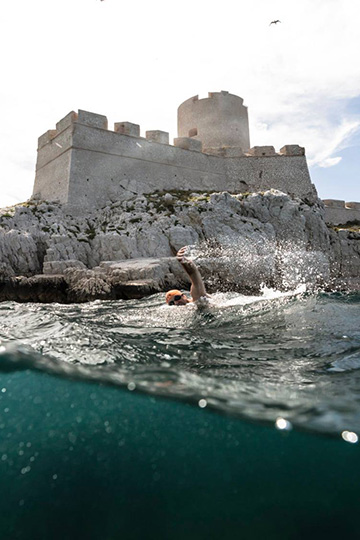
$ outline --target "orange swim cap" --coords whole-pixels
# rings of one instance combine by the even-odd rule
[[[165,298],[167,303],[168,303],[176,296],[182,296],[182,295],[181,291],[175,289],[167,292]]]

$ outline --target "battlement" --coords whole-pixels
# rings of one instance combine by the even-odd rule
[[[338,225],[344,225],[352,223],[356,223],[360,224],[360,202],[346,202],[343,200],[328,199],[324,199],[323,201],[325,208],[325,219],[326,223],[337,226]]]
[[[221,90],[223,91],[217,92],[208,92],[208,97],[206,98],[202,98],[199,100],[199,96],[197,95],[194,96],[188,99],[190,100],[187,101],[193,101],[193,102],[197,101],[201,101],[208,99],[216,99],[222,96],[232,96],[236,98],[239,102],[243,103],[243,98],[240,97],[235,95],[231,94],[227,91]]]
[[[196,95],[179,106],[179,132],[173,143],[169,144],[169,133],[161,130],[147,130],[144,138],[140,134],[140,125],[127,121],[115,122],[111,131],[106,116],[82,110],[70,112],[56,124],[56,128],[46,132],[38,139],[38,155],[33,197],[80,207],[84,209],[101,206],[115,201],[127,199],[137,194],[174,189],[211,191],[215,190],[237,192],[265,190],[275,188],[298,197],[316,193],[309,176],[304,149],[297,145],[285,145],[277,153],[273,146],[249,146],[247,110],[243,105],[243,99],[224,91],[209,94],[209,98],[199,99]],[[191,121],[186,128],[186,121]]]
[[[328,208],[339,208],[344,209],[346,204],[344,200],[326,199],[324,199],[323,202],[325,207]]]
[[[140,137],[140,127],[138,124],[134,124],[129,122],[118,122],[114,124],[114,131],[121,134],[136,137]]]
[[[223,145],[215,147],[204,147],[203,142],[194,135],[187,137],[180,137],[174,138],[173,143],[174,146],[196,151],[202,151],[207,154],[225,157],[243,157],[250,156],[255,157],[284,156],[301,156],[305,155],[305,149],[297,145],[285,145],[276,153],[274,146],[255,146],[249,149],[245,152],[238,146]],[[56,129],[49,130],[39,137],[38,142],[38,149],[43,148],[46,144],[51,143],[68,128],[72,127],[76,123],[91,127],[109,131],[107,117],[103,115],[82,110],[77,113],[72,111],[68,114],[56,124]],[[140,138],[140,125],[126,121],[114,123],[113,132],[132,137],[136,137]],[[149,141],[169,145],[169,133],[161,130],[153,130],[145,132],[145,138]],[[203,99],[212,99],[217,96],[232,95],[225,91],[219,93],[209,93],[209,98]],[[198,96],[195,96],[189,100],[198,100]]]
[[[72,111],[68,114],[56,124],[56,129],[49,130],[39,137],[38,142],[38,151],[48,144],[56,143],[54,144],[59,147],[64,147],[57,141],[57,137],[63,134],[68,128],[72,128],[74,124],[81,124],[89,127],[116,133],[130,137],[144,138],[140,136],[140,125],[126,121],[120,122],[115,122],[113,130],[109,130],[107,117],[103,115],[82,110],[77,113]],[[173,139],[173,146],[185,149],[223,157],[261,157],[284,156],[305,156],[305,149],[297,145],[285,145],[276,153],[274,146],[255,146],[248,149],[246,153],[238,146],[233,146],[203,147],[203,142],[193,135],[192,137],[178,137]],[[167,145],[170,145],[169,138],[169,133],[161,130],[153,130],[145,132],[145,139],[151,142]],[[228,92],[220,93],[208,93],[212,96],[219,95],[228,95]]]
[[[162,131],[158,130],[153,130],[151,131],[146,131],[146,139],[152,142],[156,142],[162,144],[169,144],[169,133],[167,132]]]

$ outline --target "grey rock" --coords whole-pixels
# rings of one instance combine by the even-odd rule
[[[84,301],[96,298],[123,298],[125,283],[146,283],[138,287],[137,296],[145,291],[188,286],[188,278],[173,255],[183,245],[191,245],[191,255],[195,257],[210,290],[234,289],[246,292],[257,291],[262,283],[283,288],[293,287],[299,282],[327,288],[354,287],[360,277],[360,233],[353,229],[335,230],[327,226],[324,220],[324,206],[319,199],[299,200],[274,189],[262,193],[232,195],[226,192],[209,194],[178,192],[134,197],[130,200],[111,204],[90,214],[69,215],[61,204],[32,201],[0,212],[0,279],[24,289],[24,283],[13,279],[17,276],[29,277],[43,273],[49,277],[62,274],[67,290],[66,301]],[[25,287],[33,287],[30,281]],[[133,285],[126,290],[135,290]]]
[[[56,274],[54,275],[64,274],[66,269],[71,268],[86,269],[86,266],[82,262],[77,260],[69,259],[70,260],[52,261],[48,262],[44,262],[43,269],[43,274]]]

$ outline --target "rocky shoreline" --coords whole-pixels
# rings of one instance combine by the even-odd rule
[[[83,302],[98,299],[120,299],[139,298],[175,287],[188,289],[188,279],[173,255],[183,245],[191,246],[190,254],[195,257],[209,290],[233,290],[244,293],[255,293],[262,284],[281,289],[289,289],[301,283],[325,290],[360,290],[360,232],[358,223],[344,228],[331,228],[325,224],[323,203],[311,193],[308,198],[295,199],[274,189],[263,193],[195,193],[176,191],[136,196],[131,200],[113,203],[101,209],[81,215],[72,215],[60,204],[32,200],[0,211],[0,301],[39,302]]]

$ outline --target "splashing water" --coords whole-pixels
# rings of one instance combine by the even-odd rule
[[[271,240],[261,235],[257,236],[251,231],[251,237],[240,237],[229,234],[225,237],[220,237],[215,241],[207,241],[197,246],[188,246],[187,256],[198,264],[205,279],[213,290],[228,290],[237,286],[242,290],[247,290],[251,293],[258,292],[260,283],[264,283],[283,290],[293,291],[301,284],[312,290],[323,290],[324,286],[331,282],[329,261],[324,253],[314,250],[310,250],[301,242]],[[227,286],[226,282],[232,285]]]
[[[234,293],[220,293],[213,295],[210,302],[200,306],[171,307],[164,304],[163,295],[159,294],[139,301],[114,301],[75,305],[45,305],[5,303],[0,305],[0,315],[2,319],[0,359],[1,370],[36,369],[66,377],[128,387],[129,391],[137,390],[192,402],[202,408],[206,407],[254,421],[295,427],[335,435],[360,432],[360,294],[308,294],[303,285],[292,291],[282,292],[264,287],[260,295],[245,296]]]

